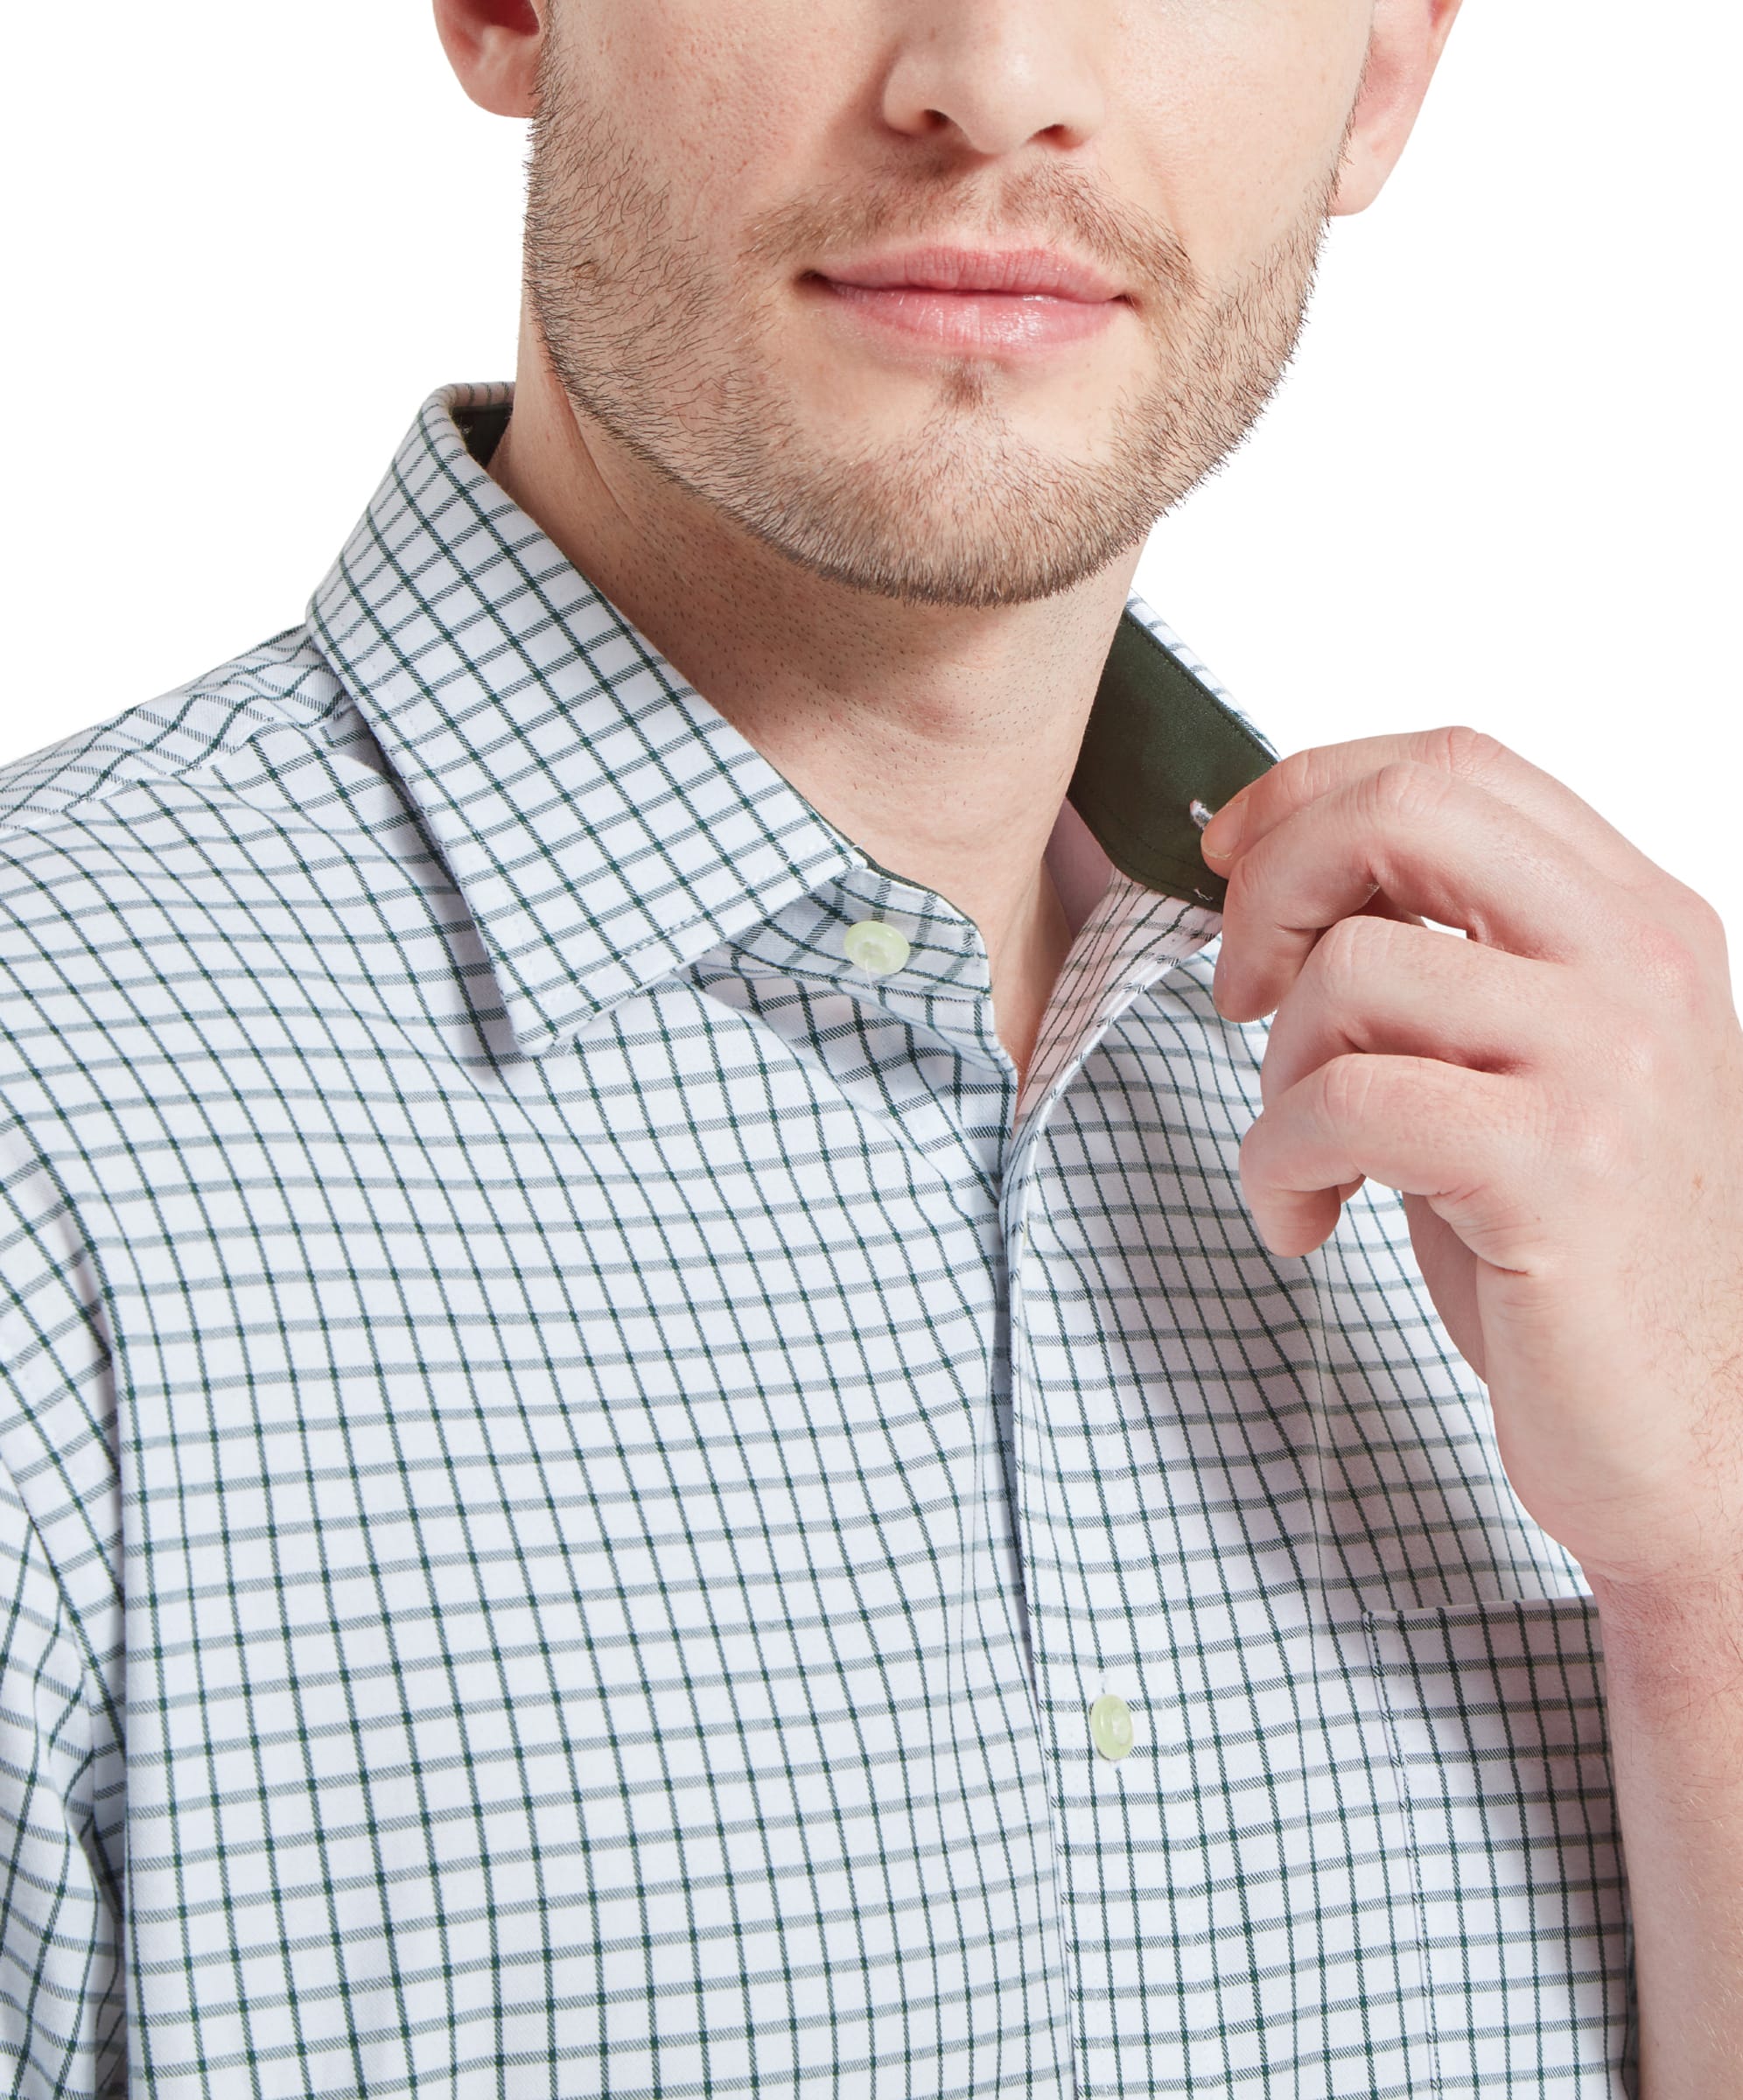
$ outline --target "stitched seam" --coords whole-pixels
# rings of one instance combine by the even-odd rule
[[[1382,1656],[1377,1637],[1379,1615],[1368,1612],[1364,1616],[1370,1661],[1379,1694],[1396,1788],[1407,1832],[1411,1887],[1418,1923],[1417,1950],[1430,2056],[1432,2090],[1440,2096],[1446,2090],[1438,2046],[1438,2028],[1429,1965],[1429,1922],[1420,1863],[1421,1846],[1389,1681],[1390,1673]]]

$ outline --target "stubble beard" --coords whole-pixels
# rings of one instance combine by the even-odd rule
[[[1156,522],[1230,455],[1257,420],[1292,357],[1306,315],[1337,178],[1335,161],[1285,234],[1229,286],[1209,288],[1167,229],[1088,191],[1078,177],[1048,166],[986,186],[942,172],[936,183],[870,183],[768,212],[747,228],[736,279],[678,226],[672,203],[603,109],[581,108],[548,50],[532,143],[524,251],[528,298],[547,354],[571,405],[647,466],[805,570],[852,588],[911,603],[981,608],[1032,601],[1073,588],[1141,542]],[[1152,376],[1115,399],[1094,458],[1069,458],[1023,438],[1003,410],[999,371],[970,358],[942,366],[934,403],[907,440],[844,451],[818,439],[793,412],[766,354],[796,257],[864,247],[967,221],[1004,241],[1060,242],[1103,262],[1136,291],[1152,344]]]

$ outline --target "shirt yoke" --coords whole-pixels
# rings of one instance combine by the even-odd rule
[[[0,830],[32,829],[42,818],[66,814],[130,787],[187,778],[270,729],[301,728],[311,737],[383,770],[373,738],[304,626],[298,624],[171,690],[0,767]]]

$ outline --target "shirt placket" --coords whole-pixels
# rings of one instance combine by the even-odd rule
[[[1034,1368],[1035,1323],[1047,1320],[1049,1296],[1032,1222],[1046,1208],[1046,1135],[1052,1116],[1121,1013],[1215,930],[1214,914],[1158,896],[1118,876],[1078,936],[1054,993],[1025,1088],[997,1034],[985,948],[973,923],[934,893],[865,864],[847,872],[734,945],[741,963],[850,995],[864,1010],[902,1022],[942,1051],[926,1088],[903,1076],[921,1111],[904,1116],[909,1135],[962,1181],[964,1200],[984,1216],[984,1252],[997,1282],[998,1333],[989,1337],[989,1404],[983,1432],[999,1449],[986,1474],[989,1498],[1003,1494],[1004,1508],[987,1510],[988,1527],[1012,1539],[1007,1578],[1047,1768],[1060,1935],[1054,1957],[1070,2012],[1070,2051],[1079,2094],[1116,2090],[1112,2036],[1096,2031],[1081,1983],[1072,1923],[1082,1883],[1103,1866],[1084,1825],[1120,1787],[1123,1763],[1148,1746],[1151,1720],[1139,1657],[1085,1642],[1086,1620],[1053,1577],[1060,1540],[1087,1513],[1054,1500],[1054,1472],[1032,1438],[1048,1404]],[[846,1079],[850,1052],[817,1045]],[[1110,1610],[1101,1622],[1112,1628],[1124,1615]]]
[[[1119,878],[1080,934],[1054,998],[1018,1114],[1001,1198],[1008,1269],[1008,1334],[1015,1463],[1011,1493],[1027,1599],[1033,1678],[1051,1781],[1055,1859],[1060,1890],[1061,1959],[1072,2008],[1072,2052],[1080,2097],[1125,2090],[1116,2034],[1085,1985],[1075,1923],[1119,1866],[1126,1835],[1121,1796],[1136,1753],[1138,1768],[1150,1765],[1166,1701],[1124,1631],[1130,1620],[1118,1597],[1075,1599],[1059,1572],[1068,1539],[1112,1521],[1090,1488],[1071,1481],[1051,1460],[1046,1427],[1054,1410],[1072,1409],[1074,1395],[1044,1391],[1036,1362],[1036,1341],[1058,1324],[1042,1241],[1049,1196],[1094,1205],[1095,1191],[1049,1190],[1046,1135],[1055,1110],[1125,1009],[1214,934],[1215,914],[1156,896]],[[1116,1565],[1116,1541],[1110,1540],[1105,1564]]]

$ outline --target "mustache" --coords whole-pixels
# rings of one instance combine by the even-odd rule
[[[897,242],[939,242],[971,235],[1022,247],[1060,246],[1108,270],[1139,304],[1152,298],[1169,304],[1197,299],[1203,289],[1201,277],[1179,238],[1163,221],[1102,192],[1075,172],[1045,165],[990,178],[955,177],[919,184],[911,178],[868,179],[771,206],[749,221],[741,249],[752,265],[773,266]]]

